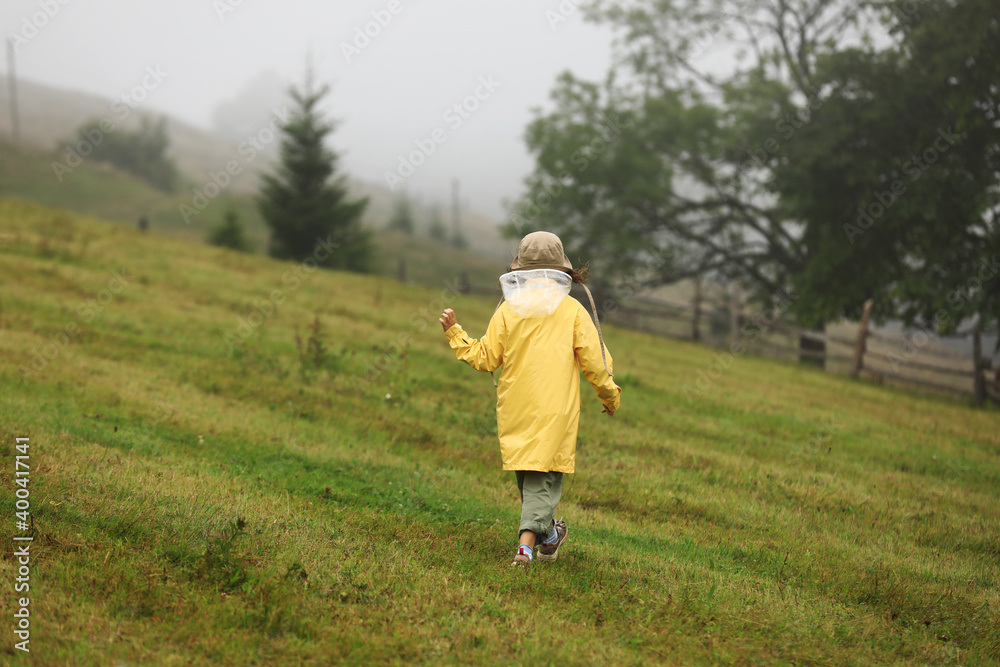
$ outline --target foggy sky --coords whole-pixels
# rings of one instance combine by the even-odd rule
[[[517,196],[532,164],[522,137],[533,106],[549,106],[548,95],[557,74],[567,69],[590,80],[604,77],[610,64],[610,31],[586,24],[570,0],[561,0],[567,20],[550,26],[551,12],[560,13],[560,0],[509,0],[502,2],[375,0],[335,4],[311,0],[180,0],[140,2],[133,0],[4,0],[0,8],[0,30],[24,36],[24,19],[48,23],[18,49],[19,76],[43,83],[115,98],[141,82],[148,67],[158,67],[166,75],[144,103],[144,108],[164,112],[209,129],[214,108],[268,69],[291,81],[301,81],[310,51],[318,78],[334,86],[324,110],[342,121],[331,143],[343,153],[343,166],[353,178],[384,185],[384,172],[397,169],[400,155],[416,150],[415,139],[426,147],[435,129],[444,140],[406,182],[408,192],[447,203],[452,177],[460,177],[466,206],[501,220],[501,198]],[[344,54],[342,42],[354,46],[357,30],[373,20],[372,11],[392,19],[359,53]],[[450,109],[478,91],[482,99],[466,117]],[[51,19],[40,14],[46,6]]]

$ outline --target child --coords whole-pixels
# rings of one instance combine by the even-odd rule
[[[530,565],[536,556],[546,562],[555,561],[569,531],[564,520],[555,520],[555,509],[560,499],[563,474],[574,472],[578,421],[581,407],[579,369],[594,387],[609,417],[618,409],[621,389],[612,381],[612,358],[605,350],[599,328],[578,301],[567,298],[572,282],[585,283],[587,269],[575,270],[564,253],[561,239],[549,232],[535,232],[523,238],[509,272],[500,277],[505,300],[496,310],[481,341],[470,338],[458,323],[452,309],[443,311],[440,321],[457,358],[479,370],[492,372],[502,365],[497,394],[497,422],[504,470],[514,470],[522,504],[518,550],[512,566]]]

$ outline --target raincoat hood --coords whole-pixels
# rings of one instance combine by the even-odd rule
[[[509,308],[515,315],[525,318],[544,317],[552,314],[569,294],[572,284],[572,278],[562,270],[544,269],[510,271],[500,277],[500,283]]]

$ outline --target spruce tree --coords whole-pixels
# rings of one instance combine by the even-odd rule
[[[209,242],[214,245],[228,248],[245,252],[250,251],[250,245],[245,235],[245,231],[239,219],[238,213],[233,209],[229,209],[225,212],[223,223],[209,232]]]
[[[281,129],[283,135],[280,151],[280,163],[275,172],[265,176],[258,202],[262,215],[271,231],[269,252],[272,257],[301,261],[313,256],[320,265],[328,268],[361,271],[369,271],[372,252],[371,236],[361,225],[361,217],[368,203],[367,198],[352,200],[348,198],[346,177],[338,174],[339,155],[323,143],[336,126],[334,122],[324,119],[319,109],[320,102],[329,92],[329,86],[314,87],[312,73],[308,71],[304,87],[290,89],[290,96],[297,106],[289,120]]]

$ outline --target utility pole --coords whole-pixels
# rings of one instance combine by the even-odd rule
[[[456,177],[452,182],[452,212],[453,238],[457,239],[460,238],[461,229],[460,228],[460,214],[459,191],[459,181]]]
[[[12,138],[15,144],[20,143],[20,132],[19,109],[17,91],[16,68],[16,53],[13,38],[8,37],[7,44],[7,51],[11,113]]]
[[[459,185],[459,181],[457,178],[452,181],[452,214],[453,232],[451,242],[455,247],[462,248],[466,247],[467,241],[462,233],[461,227],[460,212]]]

